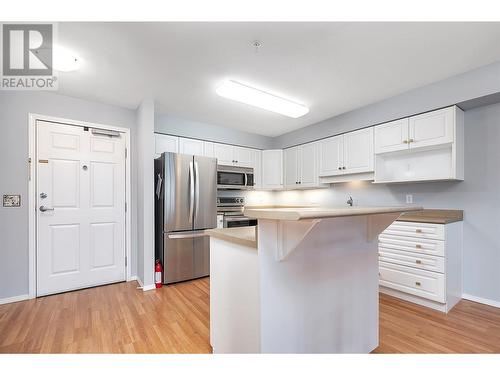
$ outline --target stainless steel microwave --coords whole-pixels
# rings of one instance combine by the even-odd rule
[[[218,165],[217,170],[217,188],[221,190],[226,190],[230,189],[237,190],[254,189],[254,172],[253,168],[238,167],[230,166]]]

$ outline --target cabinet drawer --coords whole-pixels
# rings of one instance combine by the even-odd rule
[[[406,236],[429,239],[435,239],[444,240],[445,238],[444,234],[445,232],[443,224],[418,223],[412,222],[396,221],[388,227],[383,233],[384,234],[396,235],[401,236]]]
[[[379,246],[379,261],[401,265],[435,272],[444,273],[445,267],[445,258],[441,257],[422,254],[392,249]]]
[[[400,250],[422,254],[445,257],[445,242],[441,240],[437,240],[423,239],[401,236],[389,235],[388,236],[384,230],[383,234],[379,235],[379,247],[396,250]]]
[[[439,273],[416,269],[384,262],[379,262],[380,284],[382,286],[394,289],[424,298],[442,303],[445,303],[445,280],[444,275]]]

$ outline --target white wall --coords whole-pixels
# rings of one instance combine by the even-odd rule
[[[4,194],[21,194],[21,208],[3,208],[0,202],[0,299],[28,294],[28,179],[28,113],[33,113],[70,119],[113,125],[131,129],[132,192],[132,250],[133,258],[131,259],[132,275],[135,275],[136,231],[136,192],[135,188],[137,181],[135,170],[135,163],[137,152],[135,142],[135,111],[113,106],[45,92],[38,92],[0,91],[0,196]]]
[[[137,171],[138,181],[137,191],[138,199],[137,232],[138,237],[137,264],[137,275],[140,282],[143,286],[148,287],[153,284],[154,268],[154,154],[155,150],[154,135],[154,102],[150,99],[145,99],[140,105],[137,111],[137,146],[138,150]]]
[[[328,189],[280,192],[273,193],[265,192],[249,192],[247,200],[249,204],[267,203],[282,204],[317,204],[329,206],[345,205],[349,195],[353,197],[355,205],[374,205],[385,204],[390,205],[405,204],[406,194],[413,194],[414,203],[428,208],[459,209],[464,210],[464,256],[463,260],[464,282],[464,293],[500,303],[500,136],[500,103],[465,111],[465,182],[438,182],[386,185],[374,185],[368,182],[356,182],[334,185]]]

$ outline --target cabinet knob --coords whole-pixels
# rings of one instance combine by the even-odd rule
[[[416,229],[415,232],[418,233],[422,233],[422,230],[420,229]]]
[[[343,169],[341,168],[343,167],[338,167],[339,170]]]
[[[408,140],[404,140],[403,142],[404,144],[408,144],[409,143]]]
[[[344,170],[347,168],[345,166],[341,168]]]
[[[421,286],[421,283],[417,281],[418,282],[415,282],[416,287],[417,286]]]
[[[422,264],[422,261],[420,260],[416,260],[416,264]]]
[[[414,141],[414,139],[409,139],[409,143],[413,143]]]
[[[414,246],[418,249],[421,249],[422,247],[422,245],[418,244],[417,244]]]

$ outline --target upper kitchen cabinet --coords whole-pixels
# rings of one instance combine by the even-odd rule
[[[283,153],[284,159],[284,179],[285,187],[289,189],[306,188],[313,188],[319,186],[318,165],[318,141],[285,149]]]
[[[374,144],[375,154],[404,150],[408,149],[409,130],[408,127],[408,118],[402,119],[376,126],[374,132]]]
[[[414,116],[409,118],[409,148],[413,149],[418,148],[445,144],[454,142],[454,126],[457,111],[461,111],[455,106],[443,109]]]
[[[179,153],[200,156],[204,156],[204,141],[195,139],[185,138],[180,138],[179,141]]]
[[[319,142],[319,159],[320,163],[319,174],[321,183],[328,183],[343,182],[357,180],[373,180],[374,162],[373,139],[374,136],[373,127],[368,128],[325,139]]]
[[[156,133],[155,134],[155,153],[157,157],[164,152],[172,152],[179,153],[179,138],[174,136]]]
[[[389,128],[391,123],[376,126],[375,137],[375,146],[377,153],[375,163],[375,183],[388,183],[451,180],[463,180],[464,176],[464,112],[456,106],[446,108],[407,118],[407,138],[402,141],[403,147],[391,150],[388,146],[384,151],[380,145],[390,144],[383,139],[389,132],[385,130]],[[393,140],[398,137],[394,133]]]
[[[255,189],[261,189],[262,187],[262,150],[253,149],[253,157],[254,179],[254,185]]]
[[[280,150],[266,150],[262,151],[262,189],[278,190],[283,188],[283,150],[279,149]]]
[[[214,146],[214,155],[218,160],[218,164],[225,165],[245,167],[253,167],[254,155],[254,149],[236,146],[224,144],[217,144],[217,142]]]

